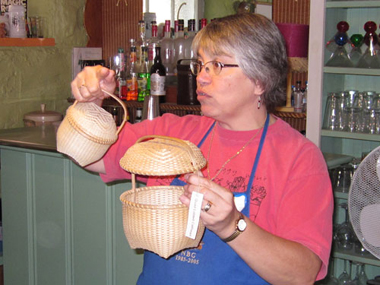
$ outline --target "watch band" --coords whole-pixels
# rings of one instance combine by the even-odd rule
[[[241,232],[238,227],[238,222],[242,219],[244,219],[244,217],[242,213],[240,213],[240,217],[239,218],[236,222],[236,226],[235,230],[232,235],[231,235],[228,237],[224,239],[221,240],[224,242],[229,242],[233,240],[238,236],[239,236]]]

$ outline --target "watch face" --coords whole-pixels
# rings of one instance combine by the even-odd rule
[[[245,230],[247,225],[244,219],[240,219],[238,222],[238,225],[237,226],[239,231],[241,231],[241,232]]]

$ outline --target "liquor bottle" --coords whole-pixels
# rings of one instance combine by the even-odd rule
[[[184,27],[184,21],[183,19],[179,19],[178,22],[178,34],[177,38],[174,39],[174,54],[175,74],[176,72],[176,67],[178,60],[186,58],[185,51],[185,46]]]
[[[143,63],[141,64],[137,79],[138,83],[138,101],[144,101],[145,97],[149,95],[150,79],[150,74],[148,70],[148,62],[147,47],[143,45],[142,50]]]
[[[303,91],[303,101],[302,112],[306,113],[307,109],[307,101],[308,85],[308,81],[305,81],[305,89]]]
[[[166,75],[169,77],[174,77],[174,43],[172,38],[171,37],[170,19],[165,21],[164,32],[164,37],[161,41],[160,43],[162,56],[162,62],[163,64],[166,68]]]
[[[137,71],[136,60],[137,62],[136,52],[136,48],[134,39],[130,39],[130,51],[129,62],[128,67],[129,65],[129,71],[127,77],[127,98],[126,98],[128,101],[133,100],[137,100],[138,94]]]
[[[294,112],[296,113],[300,113],[302,112],[303,98],[303,93],[301,89],[301,81],[296,81],[296,86],[294,94]]]
[[[145,22],[144,20],[140,20],[138,24],[138,38],[136,42],[136,51],[137,61],[136,63],[138,66],[139,69],[141,64],[142,65],[144,61],[144,59],[142,55],[142,47],[148,46],[147,45],[145,35],[146,28],[145,26]]]
[[[150,70],[150,80],[151,86],[150,91],[150,95],[155,96],[159,96],[159,103],[165,103],[165,96],[166,94],[165,89],[166,69],[164,65],[162,64],[161,53],[161,49],[160,47],[156,47],[156,55],[154,60],[154,64],[152,66]]]
[[[157,34],[157,26],[156,21],[152,21],[151,28],[152,29],[152,33],[151,37],[148,41],[147,43],[148,45],[148,58],[149,64],[148,68],[150,71],[151,66],[153,65],[156,54],[155,48],[159,45],[159,40]]]
[[[137,108],[136,110],[136,114],[134,123],[137,123],[142,121],[142,108]]]
[[[196,33],[195,28],[195,19],[192,19],[188,20],[188,35],[186,39],[185,40],[185,58],[190,59],[196,58],[196,54],[192,51],[192,42]]]
[[[203,18],[199,20],[199,24],[198,31],[199,31],[207,25],[207,19],[205,18]]]
[[[127,95],[126,70],[124,49],[120,48],[118,49],[119,67],[119,71],[117,75],[117,82],[119,93],[119,98],[126,100]]]

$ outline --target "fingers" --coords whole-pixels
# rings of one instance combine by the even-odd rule
[[[103,89],[111,93],[114,91],[116,84],[113,71],[101,66],[96,66],[94,67],[85,67],[76,77],[72,82],[71,87],[72,93],[76,100],[81,101],[94,101],[101,102],[105,98],[109,96],[102,91]]]

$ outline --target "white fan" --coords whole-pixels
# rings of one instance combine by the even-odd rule
[[[351,184],[348,199],[348,207],[351,223],[358,238],[362,245],[366,249],[380,260],[380,147],[378,147],[369,153],[359,165],[354,174]]]

